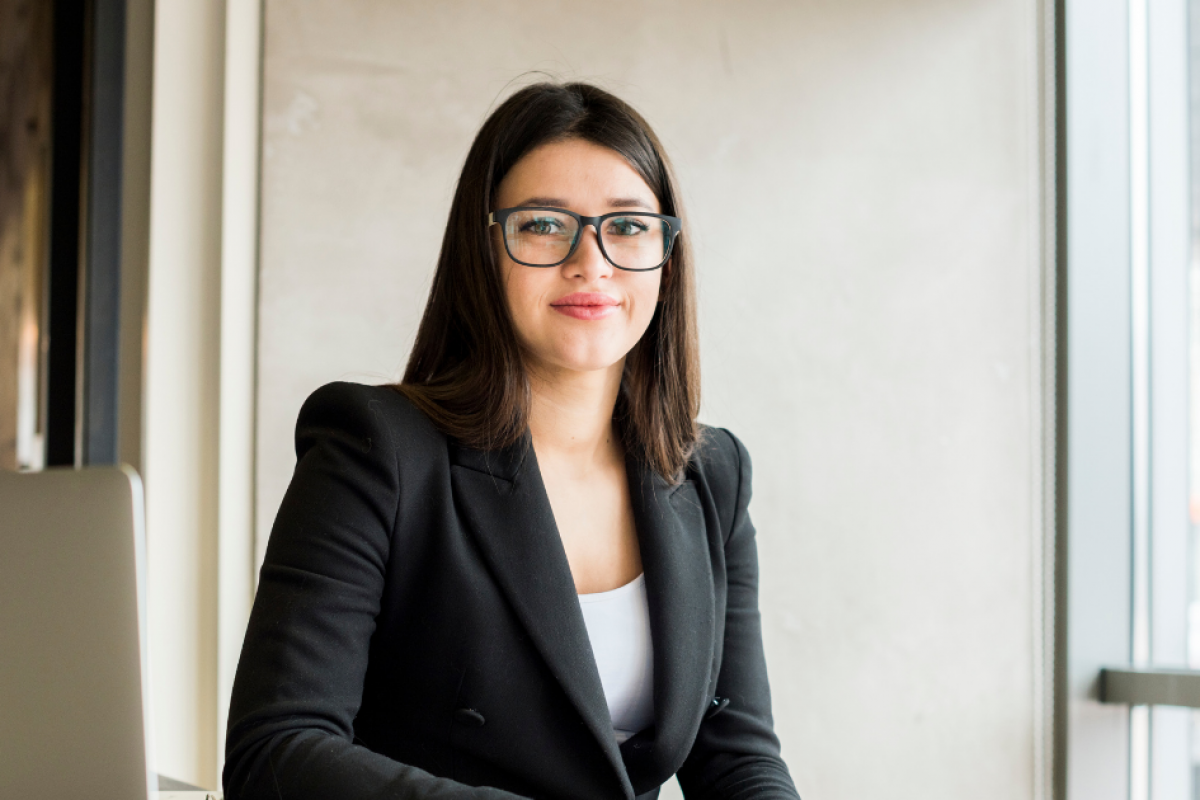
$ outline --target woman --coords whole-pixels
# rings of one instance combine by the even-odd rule
[[[773,731],[760,631],[754,529],[749,519],[750,459],[730,432],[698,425],[698,364],[692,275],[675,186],[660,144],[644,120],[624,102],[588,84],[536,84],[515,94],[490,116],[472,145],[457,188],[431,293],[403,381],[396,388],[332,384],[315,391],[299,413],[296,470],[272,531],[233,692],[224,777],[226,798],[650,798],[675,773],[689,798],[797,797]]]

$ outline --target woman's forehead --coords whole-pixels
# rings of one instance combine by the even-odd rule
[[[540,205],[563,207],[581,211],[628,208],[660,212],[660,205],[653,191],[622,155],[612,149],[579,139],[569,139],[539,146],[520,159],[502,180],[497,193],[497,206]]]

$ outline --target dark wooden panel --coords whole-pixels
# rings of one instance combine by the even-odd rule
[[[52,5],[42,0],[0,0],[0,469],[39,465],[42,459],[34,438],[41,428],[40,402],[42,375],[38,338],[42,323],[44,271],[48,244],[48,203],[50,172],[50,132],[52,65]],[[19,398],[27,398],[19,431]],[[23,460],[18,461],[18,436],[23,438]]]

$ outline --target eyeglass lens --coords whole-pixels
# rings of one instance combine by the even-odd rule
[[[518,210],[509,215],[503,228],[510,255],[517,261],[533,265],[554,265],[564,260],[580,233],[578,220],[567,214],[545,210]],[[632,213],[606,218],[599,232],[604,251],[615,265],[628,269],[648,269],[656,267],[665,260],[670,241],[670,226],[666,221],[653,216]]]

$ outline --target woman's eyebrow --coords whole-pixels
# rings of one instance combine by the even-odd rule
[[[568,208],[568,201],[562,198],[545,196],[534,196],[523,200],[515,207],[543,207]],[[648,210],[653,210],[651,204],[641,197],[617,197],[608,199],[608,206],[612,208],[642,208]]]
[[[540,196],[526,198],[515,207],[545,207],[566,208],[568,202],[561,198]]]
[[[617,208],[628,208],[632,207],[641,208],[652,210],[652,206],[645,200],[637,197],[629,197],[625,198],[610,198],[608,202],[610,207]]]

